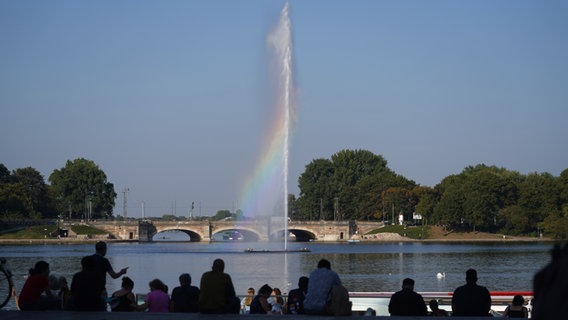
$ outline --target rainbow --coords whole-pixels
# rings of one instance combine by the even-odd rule
[[[277,90],[274,114],[266,140],[264,141],[259,162],[256,166],[253,174],[245,184],[239,202],[242,206],[242,210],[245,217],[279,216],[287,217],[287,195],[289,144],[292,128],[292,123],[294,107],[294,92],[292,80],[292,48],[291,25],[289,17],[289,7],[287,3],[281,12],[279,22],[275,29],[269,34],[267,39],[274,56],[276,75],[276,86]]]

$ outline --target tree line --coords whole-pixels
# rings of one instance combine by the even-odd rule
[[[312,159],[298,179],[300,192],[298,196],[290,195],[288,200],[290,217],[295,220],[378,220],[388,222],[398,221],[400,214],[407,223],[432,224],[442,225],[449,230],[464,230],[498,232],[513,235],[538,235],[542,233],[552,237],[564,239],[568,238],[568,168],[557,177],[547,173],[535,173],[523,174],[505,169],[481,164],[467,167],[460,173],[446,177],[434,187],[422,186],[391,170],[383,157],[366,150],[341,150],[327,159]],[[80,158],[66,163],[64,167],[53,171],[48,178],[49,185],[37,170],[31,167],[16,169],[11,172],[0,163],[0,219],[33,219],[62,217],[76,219],[90,219],[111,218],[117,194],[105,174],[93,161]],[[247,213],[232,214],[228,211],[219,211],[215,217],[220,218],[229,216],[242,217]]]
[[[7,220],[64,218],[77,219],[97,219],[111,217],[117,194],[112,183],[108,182],[106,175],[93,161],[80,158],[72,161],[68,161],[64,167],[53,171],[48,179],[49,186],[39,171],[31,167],[15,169],[11,173],[4,164],[0,164],[0,218]]]
[[[289,198],[291,218],[301,220],[382,220],[388,222],[397,221],[400,214],[407,223],[434,224],[442,225],[449,230],[462,230],[496,232],[514,235],[538,235],[542,233],[557,238],[566,239],[568,235],[568,168],[557,177],[547,173],[536,173],[522,174],[502,168],[482,164],[466,167],[461,173],[449,176],[433,187],[421,186],[389,169],[385,158],[366,150],[343,150],[332,155],[330,159],[316,159],[309,163],[299,178],[300,193],[297,200],[293,195]]]

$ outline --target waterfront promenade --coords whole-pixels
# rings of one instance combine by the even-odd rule
[[[180,320],[205,320],[222,319],[263,320],[267,319],[274,320],[278,319],[311,320],[338,319],[344,319],[349,317],[317,316],[307,315],[226,315],[191,314],[183,313],[159,313],[137,312],[126,313],[98,312],[84,312],[52,311],[42,312],[4,311],[0,310],[0,319],[5,320],[74,320],[78,319],[85,320]],[[448,319],[444,317],[426,317],[428,316],[398,317],[378,316],[371,318],[376,319],[406,320],[411,319],[419,320],[438,319]],[[464,319],[475,320],[488,319],[479,317],[453,317],[453,319]],[[350,316],[357,318],[368,318],[365,316]]]

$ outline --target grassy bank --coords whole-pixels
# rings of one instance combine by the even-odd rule
[[[37,225],[35,226],[31,226],[0,231],[0,239],[33,239],[31,240],[40,239],[57,239],[59,234],[57,225]],[[71,232],[77,235],[86,235],[88,236],[105,234],[108,233],[102,230],[83,225],[77,225],[75,226],[65,227]]]
[[[505,240],[514,241],[538,241],[540,240],[549,241],[552,239],[546,238],[540,238],[524,236],[515,236],[483,232],[461,232],[444,230],[442,227],[438,226],[394,226],[391,225],[371,231],[366,235],[370,235],[384,233],[394,233],[409,239],[440,241],[501,241]]]

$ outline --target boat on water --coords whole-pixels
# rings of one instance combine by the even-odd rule
[[[248,248],[244,250],[244,252],[249,253],[278,253],[297,252],[311,252],[311,250],[307,248],[302,248],[294,250],[267,250],[261,249],[263,250],[259,250],[252,248]]]

